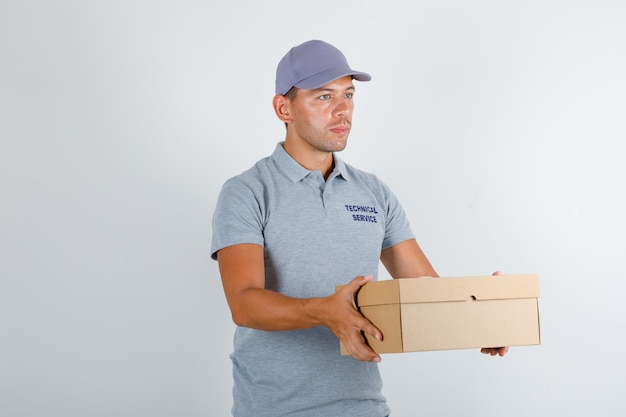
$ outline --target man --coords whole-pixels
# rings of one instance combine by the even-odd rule
[[[365,342],[363,331],[379,339],[385,336],[356,310],[354,302],[356,291],[376,277],[379,259],[393,278],[438,276],[416,241],[402,207],[389,188],[375,176],[356,169],[343,162],[335,153],[344,150],[351,127],[355,88],[353,81],[370,81],[371,75],[351,69],[342,53],[329,43],[313,40],[294,47],[280,60],[276,75],[276,93],[273,104],[276,115],[286,126],[286,136],[270,157],[262,159],[249,170],[225,183],[219,197],[213,221],[212,257],[218,261],[226,297],[237,327],[233,354],[234,398],[233,415],[237,417],[290,416],[386,416],[390,413],[381,391],[382,384],[377,365],[381,359]],[[351,356],[340,356],[339,341],[343,342]],[[484,351],[493,355],[506,353],[503,348]],[[349,284],[335,294],[335,285]]]

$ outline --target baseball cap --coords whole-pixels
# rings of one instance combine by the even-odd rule
[[[310,90],[320,87],[338,78],[349,75],[359,81],[368,81],[372,79],[369,74],[351,69],[345,57],[341,51],[332,45],[320,40],[311,40],[294,47],[282,58],[278,65],[276,73],[276,94],[285,94],[293,87]]]

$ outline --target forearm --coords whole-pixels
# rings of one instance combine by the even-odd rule
[[[303,329],[323,325],[324,305],[325,300],[321,298],[293,298],[269,290],[257,288],[249,288],[242,291],[237,295],[236,299],[229,302],[234,322],[239,326],[248,327],[260,330],[271,331],[279,331]]]

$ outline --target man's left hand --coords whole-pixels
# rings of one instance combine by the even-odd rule
[[[502,357],[503,356],[508,352],[508,347],[502,347],[498,348],[483,348],[481,349],[481,353],[486,354],[493,356],[494,356],[498,355]]]

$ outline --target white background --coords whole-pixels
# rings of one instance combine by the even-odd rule
[[[505,358],[489,358],[474,350],[385,355],[381,367],[393,416],[553,416],[621,415],[624,409],[625,258],[626,98],[626,7],[622,1],[328,1],[60,1],[25,0],[0,2],[0,415],[8,417],[161,416],[227,416],[230,410],[232,325],[215,263],[209,259],[212,211],[222,183],[272,152],[285,130],[271,110],[275,66],[289,47],[317,37],[340,47],[354,68],[373,74],[371,83],[357,83],[355,123],[343,160],[377,174],[400,196],[420,243],[441,276],[488,274],[497,271],[540,274],[542,345],[513,348]]]

